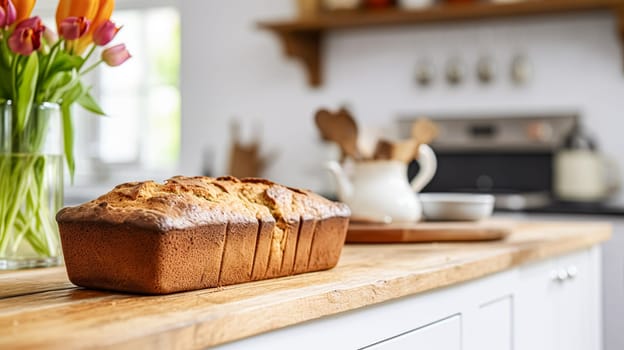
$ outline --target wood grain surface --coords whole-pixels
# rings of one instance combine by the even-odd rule
[[[152,348],[181,349],[196,349],[227,342],[294,324],[477,278],[529,262],[539,260],[592,246],[611,237],[611,225],[602,223],[528,223],[517,225],[505,240],[487,242],[362,245],[346,245],[339,266],[331,270],[231,286],[162,296],[143,296],[83,289],[69,284],[63,267],[0,273],[0,349],[60,349],[93,347],[123,349]]]
[[[481,222],[425,222],[397,224],[350,223],[346,238],[346,242],[351,243],[399,243],[406,242],[410,243],[417,242],[480,241],[496,240],[504,238],[510,234],[515,224],[513,222],[497,221],[485,221]]]

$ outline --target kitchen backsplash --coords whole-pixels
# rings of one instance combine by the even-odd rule
[[[183,35],[182,76],[183,129],[181,165],[184,173],[200,173],[202,149],[211,148],[217,156],[215,174],[226,170],[229,141],[227,130],[233,116],[250,124],[254,119],[262,122],[262,139],[267,150],[278,149],[280,153],[267,170],[268,177],[287,184],[323,191],[327,189],[327,176],[320,166],[330,152],[322,144],[313,123],[313,112],[321,106],[334,108],[344,104],[349,106],[359,122],[368,126],[388,126],[400,115],[419,113],[474,113],[500,111],[509,112],[580,111],[586,124],[596,137],[602,150],[617,157],[624,168],[624,138],[620,134],[624,127],[624,66],[613,19],[609,13],[550,16],[489,21],[335,31],[327,34],[324,62],[324,85],[318,89],[307,87],[304,71],[295,60],[286,60],[279,42],[272,34],[258,30],[255,24],[257,20],[295,16],[294,0],[230,0],[226,6],[217,1],[181,2],[183,33],[202,31],[202,42],[193,41],[197,36]],[[514,55],[525,54],[532,64],[533,74],[528,84],[518,86],[509,79],[509,65]],[[450,57],[458,57],[466,66],[466,79],[456,86],[450,86],[442,77],[444,64]],[[475,74],[476,61],[484,55],[490,56],[496,65],[495,80],[489,84],[481,84]],[[426,88],[416,83],[416,65],[422,59],[431,60],[435,70],[433,83]]]

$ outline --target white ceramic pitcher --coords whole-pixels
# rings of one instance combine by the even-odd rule
[[[359,220],[384,223],[399,222],[414,222],[420,220],[423,212],[417,195],[429,182],[433,177],[437,168],[437,161],[433,150],[427,145],[422,144],[419,148],[418,162],[420,166],[420,170],[416,177],[409,183],[407,177],[407,164],[393,160],[379,160],[358,162],[354,164],[353,173],[350,178],[338,162],[329,162],[327,166],[334,176],[337,184],[337,191],[339,200],[345,203],[350,207],[353,220]]]

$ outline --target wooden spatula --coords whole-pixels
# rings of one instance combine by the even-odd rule
[[[317,112],[315,116],[315,122],[323,138],[323,139],[337,143],[340,147],[343,153],[356,160],[361,159],[361,155],[357,147],[358,131],[357,125],[353,117],[346,109],[342,108],[338,112],[333,113],[325,109],[322,109]]]

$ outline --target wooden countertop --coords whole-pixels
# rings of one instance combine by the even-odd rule
[[[67,279],[63,267],[0,272],[0,349],[35,348],[76,348],[93,346],[135,349],[140,347],[199,348],[223,343],[305,321],[473,279],[534,261],[589,247],[609,239],[612,227],[605,223],[576,223],[516,223],[512,235],[501,241],[476,243],[437,243],[381,245],[346,245],[338,266],[332,270],[232,286],[161,296],[140,296],[83,289],[72,285]]]

